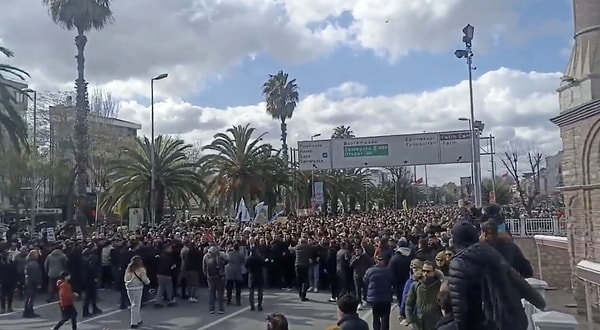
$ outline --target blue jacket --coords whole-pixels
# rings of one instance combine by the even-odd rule
[[[411,286],[414,281],[413,279],[413,275],[412,271],[410,271],[410,275],[404,286],[402,294],[402,300],[400,304],[399,311],[400,315],[404,317],[405,319],[405,310],[408,294]]]
[[[393,290],[394,276],[391,270],[384,266],[373,266],[366,271],[363,281],[367,288],[367,303],[387,302],[391,303],[393,300]]]

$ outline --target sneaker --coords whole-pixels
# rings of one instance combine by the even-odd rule
[[[220,310],[219,309],[218,314],[223,314],[226,312],[224,310]]]
[[[215,314],[215,311],[214,310],[210,310],[209,313],[211,314]]]
[[[313,291],[314,289],[312,286],[308,288],[308,291]]]
[[[329,298],[330,299],[327,301],[332,302],[334,303],[337,302],[337,299],[333,297]]]
[[[363,310],[363,304],[361,303],[359,304],[357,309],[359,310]]]
[[[193,297],[189,297],[191,298],[188,298],[188,302],[190,303],[194,303],[195,302]]]
[[[318,288],[315,287],[313,291],[314,293],[318,293],[319,292]]]

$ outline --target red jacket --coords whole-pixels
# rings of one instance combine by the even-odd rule
[[[59,304],[62,309],[74,306],[74,297],[73,292],[71,286],[69,282],[65,280],[59,280],[58,279],[57,284],[59,299]]]

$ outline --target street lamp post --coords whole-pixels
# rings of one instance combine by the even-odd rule
[[[365,197],[365,211],[368,211],[368,189],[367,191],[368,186],[368,182],[370,179],[369,175],[368,177],[367,175],[367,181],[366,179],[364,187]],[[368,164],[366,161],[364,164],[365,167],[369,165]]]
[[[476,192],[475,187],[475,180],[474,176],[475,170],[475,148],[474,150],[473,145],[471,142],[471,158],[470,167],[471,173],[470,171],[471,181],[472,191],[474,199],[477,200]],[[469,118],[463,117],[461,117],[457,120],[461,121],[465,121],[468,122],[469,127],[470,135],[473,136],[473,132],[471,128],[472,126],[472,122]]]
[[[151,160],[151,198],[150,202],[151,212],[151,224],[155,226],[156,220],[156,198],[155,173],[155,134],[154,111],[154,83],[155,81],[164,79],[168,77],[168,73],[163,73],[151,79]]]
[[[316,165],[314,164],[312,165],[313,169],[311,169],[311,180],[312,190],[311,188],[312,194],[312,198],[316,206],[316,192],[314,180],[314,170],[316,167]],[[317,134],[313,134],[310,138],[311,141],[314,141],[314,139],[321,136],[321,133],[315,133]]]
[[[37,203],[37,186],[36,182],[37,180],[37,139],[37,91],[27,88],[26,88],[21,91],[27,95],[33,94],[33,108],[32,149],[32,155],[31,159],[32,165],[32,171],[31,186],[32,190],[31,211],[30,215],[31,219],[31,232],[35,231],[35,222]]]
[[[458,58],[465,58],[468,68],[469,93],[470,109],[470,128],[472,156],[472,180],[474,185],[475,201],[477,207],[481,207],[481,182],[477,164],[478,160],[476,159],[478,153],[475,126],[474,105],[472,72],[475,68],[472,60],[473,56],[472,47],[472,42],[474,34],[474,27],[469,24],[462,29],[463,35],[462,41],[465,45],[464,49],[456,50],[454,54]]]

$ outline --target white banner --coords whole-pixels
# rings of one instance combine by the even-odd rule
[[[313,195],[314,200],[317,205],[323,205],[325,201],[324,198],[324,186],[323,182],[314,182],[313,187],[314,197]]]
[[[243,198],[241,198],[239,203],[236,218],[236,220],[243,222],[248,222],[252,219],[246,206]]]
[[[144,213],[142,208],[130,208],[129,211],[129,222],[128,226],[129,230],[137,230],[138,228],[141,224],[143,220],[143,217]]]

